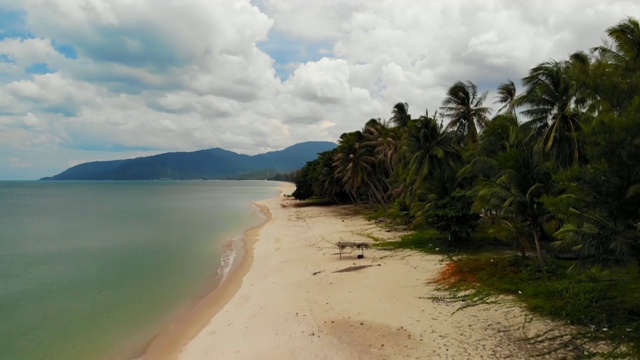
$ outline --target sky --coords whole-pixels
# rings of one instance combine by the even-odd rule
[[[518,86],[530,68],[549,59],[564,60],[573,52],[602,44],[606,29],[629,17],[640,18],[640,2],[618,0],[495,0],[473,1],[449,0],[83,0],[0,0],[0,180],[35,179],[56,174],[82,162],[147,156],[170,151],[189,151],[217,147],[249,155],[278,150],[302,141],[337,141],[341,133],[360,129],[369,118],[389,119],[394,103],[407,102],[413,118],[438,109],[449,87],[459,80],[474,82],[481,91],[490,91],[486,104],[492,106],[496,87],[511,78]]]

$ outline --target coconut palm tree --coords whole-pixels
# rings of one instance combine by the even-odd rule
[[[371,183],[382,196],[382,200],[381,204],[386,210],[388,205],[388,197],[390,188],[389,181],[391,175],[397,163],[397,155],[399,144],[396,137],[399,128],[391,128],[388,123],[379,119],[371,119],[366,123],[362,132],[363,136],[362,146],[369,148],[376,161],[375,166],[371,175]]]
[[[506,113],[516,117],[516,105],[515,101],[516,97],[516,87],[513,81],[509,80],[505,83],[501,84],[498,88],[498,94],[497,99],[494,103],[502,104],[502,107],[497,111],[500,113],[506,110]]]
[[[592,52],[599,56],[595,63],[599,82],[598,95],[607,102],[610,107],[616,114],[620,114],[627,108],[638,93],[640,86],[640,25],[637,19],[629,18],[610,28],[606,32],[609,40],[602,45],[592,48]]]
[[[610,43],[593,48],[592,50],[599,53],[611,63],[625,69],[627,73],[632,73],[637,78],[640,73],[640,25],[637,19],[632,18],[628,18],[615,26],[608,28],[606,32],[610,40]]]
[[[388,122],[383,121],[379,119],[370,119],[365,125],[363,132],[366,145],[373,147],[377,159],[382,170],[388,178],[397,166],[400,158],[398,154],[400,146],[400,140],[403,129],[396,127],[391,127]]]
[[[466,179],[487,178],[491,178],[496,172],[496,168],[495,157],[500,153],[508,150],[524,139],[517,137],[519,133],[517,119],[513,115],[505,113],[506,114],[500,114],[493,118],[485,130],[480,134],[479,143],[480,145],[467,154],[468,161],[466,165],[459,171],[458,176],[462,179]]]
[[[477,143],[478,139],[478,129],[482,130],[486,127],[489,121],[488,117],[491,111],[489,107],[483,107],[483,104],[486,99],[488,92],[478,94],[477,86],[469,81],[464,82],[458,81],[447,91],[447,96],[443,102],[443,106],[440,108],[443,112],[442,116],[450,121],[447,126],[447,130],[453,130],[458,144],[463,145]]]
[[[425,182],[438,176],[445,180],[454,181],[457,167],[462,161],[462,157],[455,147],[455,140],[453,132],[445,132],[443,126],[436,121],[434,117],[424,116],[410,122],[402,142],[402,146],[400,154],[404,160],[402,164],[403,169],[405,187],[411,196],[411,203],[415,202],[416,197]]]
[[[543,196],[549,194],[553,188],[552,177],[547,164],[532,143],[519,141],[523,136],[516,136],[513,143],[506,150],[499,153],[495,158],[495,166],[497,170],[492,178],[479,180],[473,191],[476,195],[475,202],[475,209],[488,210],[502,221],[514,228],[526,227],[533,236],[539,261],[541,267],[546,265],[541,243],[543,232],[543,224],[550,214],[542,202]],[[519,131],[527,130],[521,126]]]
[[[584,155],[577,134],[582,129],[581,120],[583,113],[578,105],[583,103],[579,98],[575,84],[569,76],[569,62],[550,60],[531,69],[529,75],[522,80],[526,88],[523,94],[517,98],[516,104],[527,107],[522,113],[530,120],[524,124],[532,130],[532,134],[539,139],[544,150],[551,153],[553,158],[561,165],[566,166],[584,161]]]
[[[409,105],[405,102],[399,102],[393,106],[392,115],[390,121],[397,126],[402,128],[406,127],[411,119],[411,115],[408,113],[409,109]]]
[[[314,193],[318,196],[327,198],[339,203],[344,200],[346,195],[340,179],[337,175],[335,166],[334,165],[334,157],[336,153],[336,149],[323,152],[318,155],[315,171],[311,174],[314,176],[313,182],[314,188]]]
[[[345,133],[341,135],[334,159],[334,164],[337,176],[341,179],[342,184],[347,192],[355,202],[359,203],[362,201],[361,197],[365,196],[368,204],[374,206],[377,204],[383,205],[386,209],[387,204],[379,184],[376,180],[378,180],[377,167],[376,169],[377,162],[374,148],[366,143],[364,134],[361,130],[349,133]]]

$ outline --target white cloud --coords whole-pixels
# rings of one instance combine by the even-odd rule
[[[285,85],[290,92],[298,95],[306,100],[315,101],[322,103],[328,103],[343,102],[348,100],[350,92],[349,79],[349,69],[345,60],[324,58],[319,61],[306,63],[299,66],[295,71],[292,77],[287,81]]]
[[[348,1],[338,0],[310,1],[306,0],[265,0],[263,3],[267,11],[275,21],[275,28],[290,36],[315,41],[329,39],[336,39],[343,35],[342,28],[345,22],[351,15],[355,11],[360,8],[368,1],[373,2],[377,0],[352,0]]]
[[[448,87],[458,80],[472,80],[483,90],[490,90],[510,78],[517,82],[533,66],[550,58],[563,59],[576,50],[585,50],[600,43],[606,29],[628,16],[640,16],[640,5],[633,1],[576,0],[515,2],[503,0],[469,1],[365,0],[311,2],[304,0],[255,0],[256,7],[248,0],[127,1],[123,0],[25,0],[2,4],[23,11],[30,37],[21,39],[9,36],[0,40],[0,160],[0,174],[17,177],[50,175],[79,160],[117,158],[177,150],[192,150],[217,146],[248,154],[269,151],[307,140],[336,140],[342,132],[358,129],[371,117],[389,118],[392,106],[399,101],[409,102],[413,116],[437,110]],[[283,43],[290,39],[292,44],[311,44],[323,58],[287,60],[287,47],[272,48],[269,56],[256,45],[268,38],[269,31],[277,31]],[[27,68],[45,62],[53,74],[31,74]],[[29,169],[10,168],[9,156],[34,165]],[[291,76],[283,83],[276,75],[275,69],[292,69]],[[78,58],[66,57],[59,50],[61,45],[73,47]]]
[[[50,62],[58,62],[64,57],[55,50],[51,44],[50,39],[35,38],[29,39],[5,38],[0,43],[0,53],[10,54],[10,59],[15,61],[16,65],[23,66],[28,66],[32,64],[45,61]]]

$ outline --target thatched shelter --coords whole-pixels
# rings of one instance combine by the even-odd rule
[[[361,250],[361,256],[364,257],[364,249],[368,249],[372,247],[370,244],[366,242],[353,242],[341,241],[337,243],[337,245],[339,249],[340,258],[342,257],[342,253],[346,248],[359,249]]]

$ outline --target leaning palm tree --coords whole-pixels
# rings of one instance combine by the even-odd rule
[[[340,203],[345,194],[344,188],[334,166],[334,157],[337,149],[334,150],[326,151],[319,154],[317,159],[316,170],[312,175],[314,177],[313,182],[313,190],[316,195],[331,199],[337,203]]]
[[[486,99],[488,92],[478,94],[477,86],[470,81],[464,82],[458,81],[447,91],[447,95],[441,108],[443,117],[449,120],[446,130],[453,130],[458,144],[463,145],[477,143],[478,139],[478,129],[482,130],[486,127],[489,121],[490,108],[482,106]]]
[[[377,192],[381,194],[380,200],[383,208],[387,209],[389,191],[390,189],[389,179],[397,163],[397,159],[396,155],[398,146],[396,135],[398,128],[389,127],[389,123],[380,119],[371,119],[365,125],[364,129],[362,130],[363,136],[362,146],[368,148],[375,158],[375,164],[370,175],[371,179],[371,186],[374,186]]]
[[[404,130],[397,127],[391,127],[389,122],[383,121],[379,119],[370,119],[365,125],[363,132],[365,144],[374,148],[375,155],[382,170],[388,178],[397,166],[399,161],[398,155],[400,144],[400,135]]]

